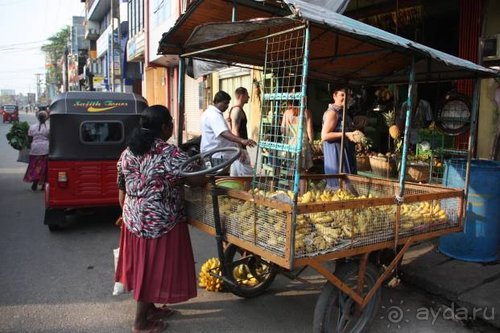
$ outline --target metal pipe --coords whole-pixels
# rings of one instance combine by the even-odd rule
[[[342,115],[343,113],[342,120],[342,130],[341,143],[340,150],[339,169],[339,173],[343,172],[344,161],[345,151],[345,136],[346,128],[345,130],[346,118],[347,101],[348,97],[348,89],[346,86],[345,91],[345,96],[343,104],[343,108]]]
[[[464,208],[465,216],[467,213],[467,203],[469,191],[470,173],[471,165],[471,161],[475,154],[476,137],[477,133],[478,119],[478,112],[480,93],[480,78],[475,80],[473,95],[471,115],[471,119],[469,139],[468,145],[466,171],[464,189],[465,198],[464,199]]]
[[[412,98],[413,92],[415,88],[415,56],[412,57],[408,91],[407,106],[406,115],[404,136],[401,163],[401,167],[399,183],[400,187],[399,192],[396,198],[399,201],[403,199],[404,193],[405,182],[406,166],[406,162],[408,150],[410,134],[411,122],[411,115],[413,107],[414,102]]]
[[[185,58],[180,57],[179,61],[178,74],[178,108],[177,131],[177,146],[181,145],[183,140],[183,126],[184,122],[185,104],[185,98],[184,94],[185,90]]]
[[[235,0],[233,0],[232,17],[232,22],[238,21],[237,20],[237,1]]]
[[[294,31],[304,29],[305,25],[300,25],[300,26],[286,30],[275,33],[260,37],[248,40],[243,40],[238,42],[226,44],[214,47],[182,54],[181,57],[186,57],[204,53],[212,51],[226,48],[242,44],[245,44],[261,40],[264,40],[268,38],[288,33]]]

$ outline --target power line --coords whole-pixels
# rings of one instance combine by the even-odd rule
[[[14,43],[2,45],[0,45],[0,48],[7,47],[15,46],[19,46],[28,44],[32,44],[45,42],[48,40],[46,39],[42,39],[44,40],[32,41],[28,42]]]

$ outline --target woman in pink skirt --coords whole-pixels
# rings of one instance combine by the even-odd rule
[[[23,181],[32,183],[31,189],[36,192],[38,184],[42,184],[42,191],[47,180],[47,171],[49,147],[49,126],[45,123],[48,118],[48,113],[45,111],[39,111],[37,115],[39,123],[31,125],[28,132],[28,136],[31,140],[29,162]]]
[[[183,302],[196,296],[196,275],[193,254],[184,210],[183,193],[183,185],[200,186],[206,184],[206,178],[202,176],[183,178],[179,176],[179,166],[188,159],[187,155],[175,146],[166,142],[171,137],[173,130],[172,118],[167,108],[159,105],[149,107],[142,112],[140,122],[141,127],[133,132],[126,148],[121,155],[117,165],[118,173],[119,198],[123,211],[123,222],[120,240],[120,250],[115,278],[116,282],[121,282],[127,291],[132,291],[137,307],[132,331],[137,333],[148,332],[162,332],[168,324],[162,320],[175,312],[165,306],[158,308],[154,303],[167,304]]]

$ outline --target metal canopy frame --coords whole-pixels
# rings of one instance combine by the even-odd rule
[[[305,24],[309,25],[310,33],[308,49],[310,50],[308,61],[308,77],[354,85],[364,84],[368,85],[396,83],[396,84],[409,83],[411,88],[418,82],[450,81],[456,79],[476,79],[500,76],[498,72],[401,37],[303,1],[284,1],[289,7],[280,9],[275,6],[260,6],[254,2],[250,5],[248,1],[235,0],[231,2],[212,0],[198,0],[193,3],[170,31],[164,34],[159,47],[159,53],[175,53],[181,55],[179,100],[183,107],[183,83],[184,65],[183,58],[196,55],[207,59],[231,64],[245,59],[249,65],[263,66],[265,45],[265,40],[269,36],[287,29],[298,29]],[[219,21],[206,23],[201,17],[197,19],[197,13],[222,4],[233,10],[238,5],[238,16],[251,19],[227,23],[222,12]],[[480,84],[476,81],[471,119],[477,119],[479,91]],[[402,170],[406,170],[406,156],[408,147],[405,143],[403,150]],[[404,179],[401,175],[401,192],[396,196],[401,198],[404,191]],[[270,17],[288,11],[291,15],[284,17]],[[194,30],[186,30],[197,20],[202,24],[198,24]],[[471,143],[475,136],[476,128],[471,126]],[[411,117],[407,117],[406,130],[411,126]],[[179,120],[179,129],[182,129],[183,116]],[[466,192],[468,185],[469,171],[466,175]],[[472,156],[469,148],[468,165]],[[330,53],[333,40],[334,54]],[[412,103],[409,89],[408,102]],[[181,41],[173,45],[169,41]],[[301,7],[296,7],[291,3],[297,3]]]

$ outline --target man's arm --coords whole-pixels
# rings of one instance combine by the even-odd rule
[[[243,147],[250,146],[248,147],[253,147],[257,144],[256,143],[254,140],[250,139],[243,139],[235,135],[228,130],[226,130],[220,134],[221,136],[230,141],[234,142],[243,146]]]
[[[230,114],[231,124],[231,130],[233,134],[239,137],[241,137],[240,132],[240,127],[242,116],[242,112],[245,112],[239,107],[233,107]]]

